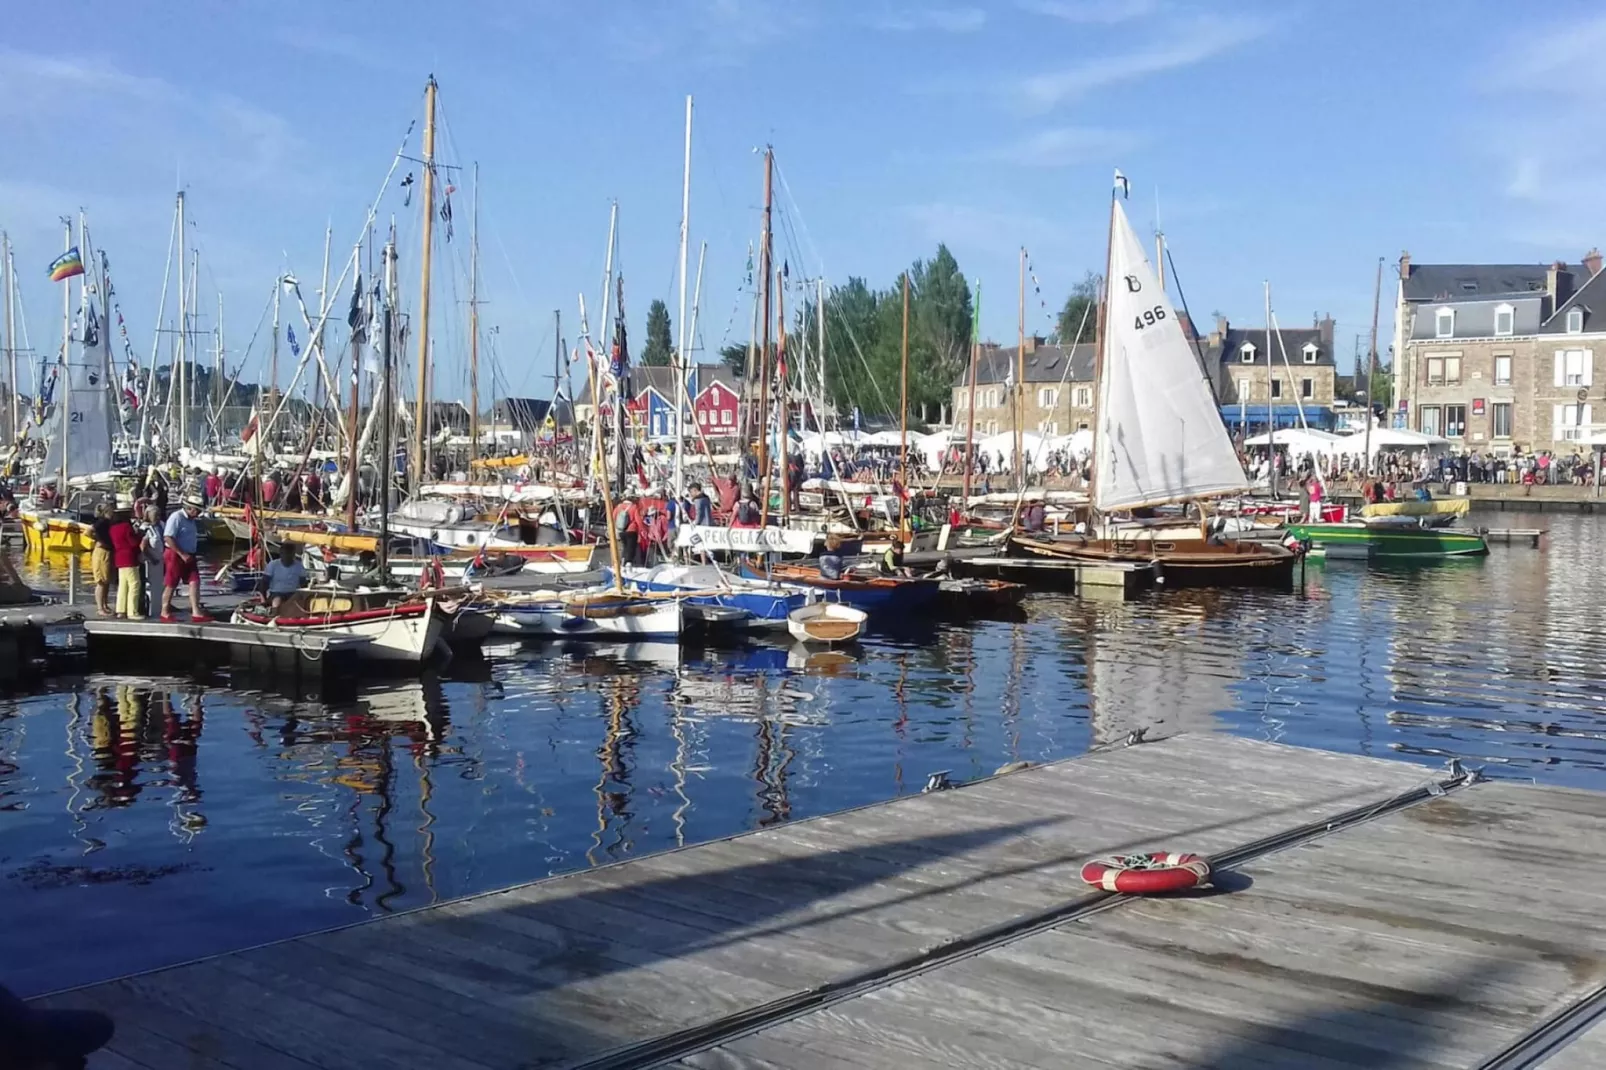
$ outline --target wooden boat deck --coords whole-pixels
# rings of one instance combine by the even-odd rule
[[[849,1067],[1474,1067],[1606,984],[1606,893],[1595,879],[1606,795],[1492,783],[1459,786],[1422,767],[1200,734],[1111,750],[966,786],[774,828],[55,995],[43,1003],[108,1009],[120,1027],[101,1069],[225,1066],[239,1070],[421,1066],[454,1068],[675,1066],[695,1070]],[[1212,893],[1148,900],[1092,895],[1076,878],[1088,855],[1161,846],[1200,851],[1231,862]],[[1606,1050],[1606,1036],[1587,1035],[1553,1063]]]

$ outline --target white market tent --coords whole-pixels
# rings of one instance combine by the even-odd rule
[[[1343,437],[1319,430],[1293,428],[1278,431],[1273,435],[1265,433],[1247,438],[1243,444],[1247,447],[1266,447],[1274,445],[1285,450],[1293,457],[1308,455],[1328,455],[1341,452],[1337,447]]]
[[[1370,440],[1371,451],[1374,455],[1381,450],[1403,450],[1408,452],[1426,450],[1429,454],[1445,451],[1450,445],[1449,440],[1443,437],[1405,429],[1385,428],[1372,428]],[[1362,431],[1339,437],[1331,446],[1332,452],[1343,455],[1360,456],[1365,453],[1367,441],[1366,432]]]

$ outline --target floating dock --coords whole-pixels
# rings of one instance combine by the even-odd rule
[[[1193,735],[1104,751],[967,785],[785,825],[48,996],[42,1005],[105,1009],[119,1024],[103,1070],[205,1066],[246,1070],[420,1066],[470,1070],[523,1067],[797,1070],[820,1067],[1300,1067],[1445,1067],[1598,1066],[1606,1027],[1590,1030],[1606,999],[1606,895],[1599,882],[1606,795],[1476,780],[1461,773],[1210,735]],[[1077,877],[1092,855],[1158,849],[1211,854],[1216,887],[1176,897],[1137,898],[1091,891]]]

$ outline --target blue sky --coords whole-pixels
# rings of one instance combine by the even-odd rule
[[[60,249],[59,216],[82,207],[107,252],[138,354],[149,352],[177,182],[187,188],[208,330],[221,292],[231,354],[243,350],[281,269],[293,270],[314,300],[326,223],[333,223],[337,275],[433,71],[441,85],[444,163],[481,166],[482,317],[513,393],[541,393],[551,364],[553,308],[573,340],[579,292],[598,300],[610,199],[621,202],[620,255],[635,343],[652,298],[675,302],[684,94],[696,95],[691,239],[708,243],[700,344],[745,340],[751,307],[739,293],[761,198],[760,144],[775,144],[780,173],[778,249],[796,277],[864,275],[878,286],[943,240],[984,289],[983,333],[1009,341],[1015,336],[1016,249],[1027,246],[1047,309],[1030,297],[1027,329],[1042,329],[1072,283],[1103,263],[1108,179],[1117,166],[1133,179],[1132,220],[1142,233],[1153,229],[1156,199],[1194,316],[1259,324],[1266,279],[1281,323],[1293,327],[1324,311],[1337,317],[1341,365],[1369,324],[1375,262],[1409,249],[1417,262],[1575,260],[1602,237],[1595,222],[1606,199],[1593,180],[1606,162],[1595,70],[1606,49],[1606,12],[1579,1],[1519,9],[1489,0],[1440,5],[1187,2],[1183,0],[793,0],[627,0],[606,4],[487,0],[466,4],[273,2],[128,4],[91,0],[74,5],[23,5],[10,13],[0,59],[0,221],[13,236],[32,341],[52,344],[60,300],[43,271]],[[434,323],[439,395],[462,393],[470,183],[454,177],[456,238],[437,255]],[[393,187],[380,213],[399,222],[406,303],[416,305],[417,214]],[[1389,336],[1388,275],[1381,338]]]

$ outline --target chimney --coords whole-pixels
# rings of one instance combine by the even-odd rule
[[[1043,336],[1035,335],[1027,335],[1025,341],[1025,355],[1033,355],[1039,347],[1045,344],[1045,339]]]
[[[1325,315],[1314,324],[1320,337],[1319,346],[1330,355],[1335,355],[1334,342],[1336,324],[1330,313]]]
[[[1562,261],[1556,261],[1547,269],[1546,290],[1552,301],[1552,309],[1557,308],[1572,296],[1574,278],[1572,273]]]
[[[1399,260],[1399,279],[1404,280],[1409,278],[1411,267],[1411,258],[1408,251],[1402,251]]]
[[[1220,347],[1224,342],[1229,326],[1227,318],[1217,313],[1215,320],[1215,327],[1208,339],[1209,343],[1212,347]]]
[[[1582,259],[1582,264],[1588,271],[1591,279],[1601,271],[1603,260],[1602,255],[1598,247],[1593,247]]]

